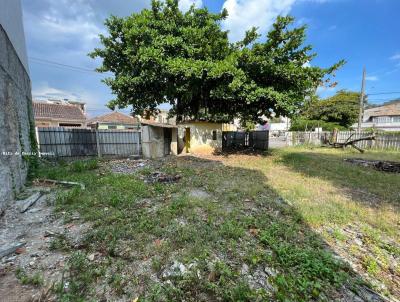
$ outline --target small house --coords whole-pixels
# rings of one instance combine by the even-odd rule
[[[130,116],[122,113],[114,111],[110,113],[106,114],[90,119],[87,123],[88,128],[103,130],[136,130],[140,129],[140,121],[135,117]]]
[[[142,154],[144,158],[160,158],[171,154],[176,156],[178,153],[178,131],[177,126],[169,124],[154,122],[156,121],[142,119],[141,123],[142,135]]]
[[[232,124],[222,123],[217,122],[197,121],[186,121],[180,123],[179,126],[178,140],[179,140],[179,152],[189,153],[210,153],[217,150],[222,150],[222,131],[237,131],[237,126]]]
[[[363,122],[361,126],[364,129],[369,128],[373,128],[377,130],[390,131],[400,131],[400,101],[394,101],[387,104],[367,109],[364,111]],[[351,127],[355,128],[358,126],[355,124]]]
[[[35,126],[40,128],[47,127],[56,127],[79,128],[85,128],[87,119],[86,116],[84,103],[76,102],[62,101],[52,100],[50,101],[33,101],[33,109],[35,122]]]

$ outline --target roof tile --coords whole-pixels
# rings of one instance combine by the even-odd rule
[[[53,119],[74,120],[85,121],[86,117],[83,111],[78,107],[74,105],[61,104],[47,103],[37,102],[33,102],[33,106],[34,116],[37,119],[42,119],[44,118]]]

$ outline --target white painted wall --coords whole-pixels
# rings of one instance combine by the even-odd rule
[[[182,128],[190,127],[190,133],[191,137],[190,142],[190,152],[195,153],[208,153],[222,148],[222,139],[223,123],[196,122],[191,123],[186,123],[181,125]],[[213,131],[216,131],[217,135],[217,140],[213,140]]]
[[[22,15],[22,9],[20,0],[0,0],[0,24],[6,32],[18,55],[20,60],[24,66],[26,71],[29,73],[27,56],[25,38]]]

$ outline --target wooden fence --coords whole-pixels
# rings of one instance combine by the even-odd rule
[[[94,156],[113,156],[117,157],[122,156],[139,156],[141,153],[141,133],[136,131],[126,130],[100,130],[73,128],[51,127],[49,128],[37,128],[37,136],[40,154],[47,157],[71,157]]]
[[[333,139],[332,136],[332,132],[287,132],[286,137],[287,145],[292,146],[306,144],[317,145],[321,145],[326,144]],[[375,134],[376,139],[373,141],[361,141],[355,144],[359,147],[365,149],[375,149],[400,150],[400,134],[387,132],[387,133],[380,132]],[[351,139],[355,139],[370,136],[372,132],[360,131],[362,132],[350,131],[339,131],[337,134],[336,142],[342,143],[347,141],[351,136]]]

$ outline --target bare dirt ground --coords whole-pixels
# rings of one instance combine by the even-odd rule
[[[20,302],[31,301],[55,301],[50,289],[61,277],[67,254],[51,249],[52,240],[58,235],[67,236],[78,242],[83,230],[88,226],[86,224],[74,223],[78,220],[66,224],[62,219],[57,218],[53,212],[53,206],[55,195],[50,188],[38,187],[33,186],[26,191],[24,195],[30,195],[38,191],[44,192],[39,200],[24,213],[20,212],[21,202],[17,201],[13,204],[8,206],[0,220],[0,250],[4,250],[19,243],[26,244],[14,252],[0,259],[0,302],[7,302],[16,301]],[[80,219],[76,216],[71,219]]]

